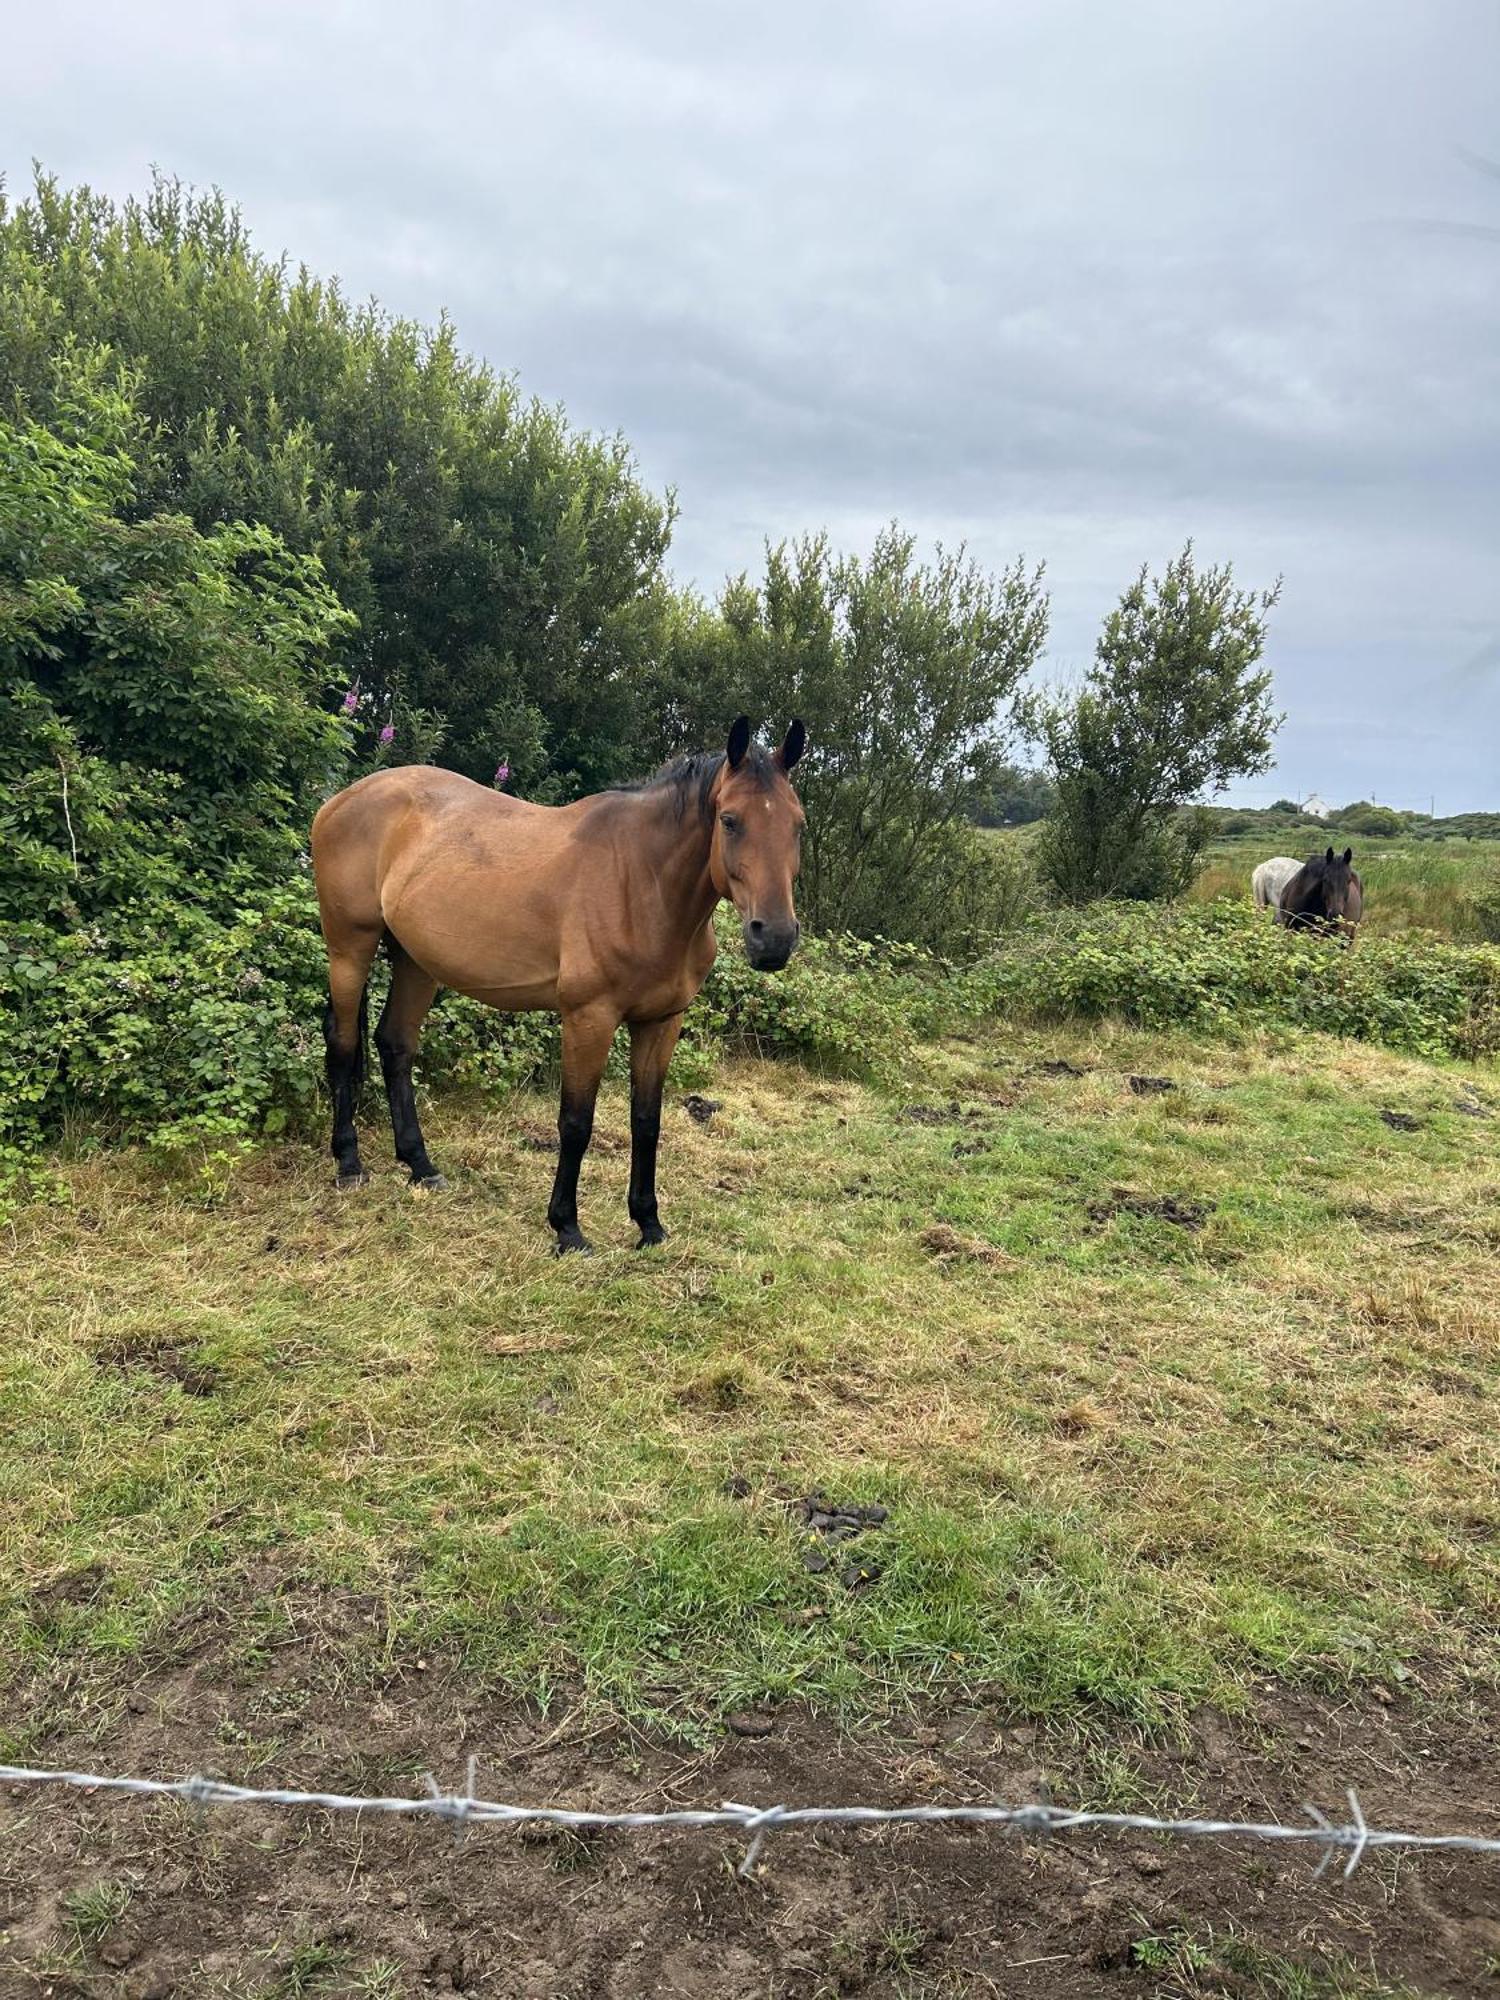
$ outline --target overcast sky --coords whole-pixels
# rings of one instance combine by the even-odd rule
[[[706,587],[759,560],[764,539],[819,528],[861,549],[890,517],[998,565],[1019,553],[1047,562],[1053,600],[1052,676],[1081,669],[1107,607],[1142,561],[1160,565],[1187,536],[1255,585],[1286,578],[1271,644],[1284,727],[1277,770],[1239,795],[1365,796],[1446,811],[1500,806],[1500,193],[1461,150],[1500,160],[1500,0],[737,0],[503,4],[67,4],[9,10],[0,76],[0,164],[19,193],[32,159],[119,196],[144,186],[151,163],[237,199],[258,240],[424,321],[448,307],[466,344],[587,425],[626,433],[650,482],[680,495],[674,570]]]

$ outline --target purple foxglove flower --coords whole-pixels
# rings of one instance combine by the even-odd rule
[[[379,742],[383,747],[391,745],[395,735],[394,724],[388,723],[379,731]]]
[[[504,786],[510,775],[510,768],[507,762],[502,760],[497,766],[494,776],[494,783],[498,786]]]
[[[352,715],[356,710],[358,703],[358,688],[357,683],[348,689],[343,699],[342,712],[346,715]]]

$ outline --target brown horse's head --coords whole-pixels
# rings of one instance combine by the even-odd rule
[[[799,938],[799,926],[794,910],[793,887],[800,865],[800,838],[805,816],[787,777],[805,748],[806,733],[801,720],[793,720],[781,748],[772,755],[752,744],[749,721],[741,715],[730,729],[726,754],[712,792],[713,827],[709,868],[718,895],[732,901],[740,916],[748,961],[756,970],[775,971],[785,966]]]
[[[1291,927],[1327,932],[1351,942],[1362,916],[1362,881],[1352,866],[1352,848],[1347,848],[1339,856],[1330,845],[1323,856],[1312,856],[1286,886],[1281,897],[1281,916]]]
[[[1326,851],[1323,864],[1323,890],[1324,912],[1329,919],[1341,923],[1359,914],[1356,905],[1360,887],[1359,879],[1352,868],[1352,848],[1347,848],[1337,857],[1331,845]]]

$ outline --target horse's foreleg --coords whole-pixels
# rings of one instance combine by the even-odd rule
[[[393,970],[391,986],[375,1035],[387,1094],[397,1156],[409,1169],[413,1184],[439,1190],[447,1184],[430,1162],[418,1120],[412,1078],[412,1068],[419,1041],[421,1025],[437,993],[439,984],[411,959],[394,937],[388,938]]]
[[[659,1022],[631,1024],[631,1170],[628,1201],[629,1215],[640,1231],[638,1249],[663,1243],[667,1234],[659,1219],[656,1189],[656,1170],[664,1080],[684,1017],[679,1013]]]
[[[597,1008],[582,1008],[563,1015],[562,1084],[559,1120],[559,1153],[557,1171],[548,1208],[548,1222],[556,1234],[558,1255],[591,1249],[578,1226],[577,1189],[581,1164],[592,1134],[597,1091],[618,1021],[615,1011]]]
[[[329,952],[329,1002],[324,1021],[327,1077],[333,1104],[331,1149],[337,1164],[337,1179],[339,1187],[361,1186],[368,1177],[359,1155],[355,1115],[364,1070],[367,1008],[366,984],[378,934],[365,939],[357,936]]]

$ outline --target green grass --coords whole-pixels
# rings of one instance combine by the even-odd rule
[[[0,1355],[0,1500],[9,1560],[0,1654],[44,1723],[48,1689],[169,1646],[181,1616],[212,1597],[230,1606],[236,1655],[252,1675],[291,1620],[321,1616],[355,1676],[444,1649],[484,1683],[660,1719],[689,1736],[719,1711],[755,1701],[805,1700],[847,1718],[940,1692],[986,1691],[1041,1717],[1120,1715],[1154,1729],[1203,1699],[1234,1705],[1257,1674],[1319,1680],[1491,1671],[1500,1576],[1492,1401],[1500,1380],[1500,1124],[1454,1108],[1464,1072],[1309,1037],[1218,1046],[1101,1028],[950,1044],[894,1098],[773,1063],[727,1065],[712,1087],[725,1106],[707,1131],[670,1106],[662,1177],[671,1244],[644,1258],[627,1250],[620,1089],[607,1091],[583,1199],[600,1255],[556,1263],[543,1225],[551,1104],[528,1098],[486,1115],[444,1101],[430,1117],[432,1149],[456,1184],[441,1200],[411,1194],[387,1166],[365,1193],[339,1197],[312,1148],[267,1145],[223,1177],[167,1179],[138,1155],[63,1162],[68,1204],[27,1209],[13,1226]],[[857,1592],[807,1568],[785,1498],[817,1489],[890,1507],[889,1523],[854,1545],[882,1574]],[[1207,1203],[1198,1231],[1118,1206],[1121,1194]],[[1164,1097],[1134,1098],[1124,1077],[1143,1070],[1178,1081]],[[902,1115],[915,1102],[960,1109],[935,1125]],[[1,1736],[23,1749],[29,1724],[13,1703]],[[1420,1130],[1390,1131],[1380,1109],[1411,1111]],[[229,1748],[235,1764],[274,1753],[258,1740]],[[1051,1076],[1038,1063],[1061,1055],[1088,1073]]]
[[[1500,841],[1455,838],[1441,841],[1394,838],[1365,838],[1332,828],[1324,844],[1355,848],[1355,865],[1365,886],[1365,927],[1370,935],[1391,936],[1425,931],[1465,943],[1500,941]],[[1277,853],[1303,858],[1316,847],[1316,836],[1303,832],[1294,835],[1256,834],[1229,837],[1214,842],[1192,893],[1194,900],[1212,900],[1218,896],[1251,897],[1250,879],[1255,865]]]
[[[70,1891],[63,1899],[63,1909],[69,1931],[75,1943],[83,1950],[92,1949],[103,1940],[129,1909],[134,1893],[129,1884],[121,1881],[102,1879]]]
[[[1423,2000],[1419,1991],[1405,1985],[1391,1986],[1340,1955],[1320,1955],[1312,1962],[1286,1957],[1232,1931],[1192,1931],[1179,1927],[1163,1933],[1148,1933],[1137,1940],[1131,1950],[1131,1965],[1148,1978],[1152,2000],[1217,2000],[1217,1996],[1233,1996],[1235,2000]]]

